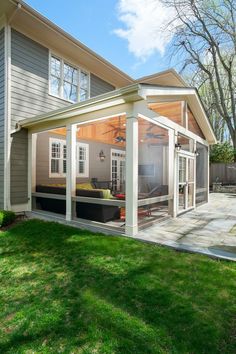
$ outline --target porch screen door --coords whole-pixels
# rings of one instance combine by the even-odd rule
[[[178,159],[178,213],[192,208],[194,207],[194,189],[195,177],[194,179],[195,173],[194,175],[195,158],[193,157],[187,156],[183,154],[179,154]]]

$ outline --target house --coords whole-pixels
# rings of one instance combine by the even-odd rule
[[[139,229],[169,217],[174,217],[208,201],[208,164],[209,146],[217,141],[196,90],[188,86],[173,69],[136,80],[131,78],[21,1],[13,0],[1,0],[0,7],[0,161],[0,208],[31,212],[35,215],[45,215],[83,226],[135,235]]]

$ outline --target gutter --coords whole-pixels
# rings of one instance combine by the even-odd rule
[[[19,121],[17,125],[17,132],[22,128],[26,128],[32,125],[36,124],[41,123],[46,120],[50,120],[57,119],[57,117],[63,115],[63,113],[71,113],[71,116],[76,115],[78,110],[85,108],[91,109],[95,106],[100,103],[104,103],[107,101],[114,101],[118,99],[123,99],[125,104],[126,103],[132,102],[144,99],[140,94],[140,84],[135,84],[119,89],[100,95],[82,102],[76,103],[66,107],[61,108],[57,110],[51,111],[47,113],[29,118]]]

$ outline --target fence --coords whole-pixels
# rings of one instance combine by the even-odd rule
[[[211,186],[213,182],[220,182],[224,184],[231,184],[235,185],[236,183],[236,163],[212,163],[210,166],[210,184]]]

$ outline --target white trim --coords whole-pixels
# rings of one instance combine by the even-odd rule
[[[110,178],[113,182],[112,169],[112,160],[117,160],[118,164],[117,165],[117,173],[119,180],[119,182],[117,184],[118,191],[120,191],[120,163],[121,161],[125,162],[126,158],[126,150],[118,149],[111,148],[110,153]],[[113,156],[113,153],[121,154],[122,152],[125,155],[124,158],[116,156]],[[126,180],[125,176],[126,172],[124,175],[124,181]]]
[[[84,178],[88,178],[89,176],[89,144],[87,143],[77,142],[76,147],[77,152],[76,161],[76,176],[79,177]],[[81,160],[81,161],[85,161],[85,171],[84,173],[80,173],[79,170],[79,161],[80,163],[79,154],[79,148],[81,147],[85,149],[86,160]]]
[[[62,178],[66,177],[66,173],[63,173],[63,161],[65,160],[63,157],[64,149],[64,145],[66,145],[66,141],[67,140],[50,137],[49,140],[49,178]],[[52,173],[51,170],[51,160],[55,158],[52,158],[52,145],[53,143],[57,143],[60,144],[60,157],[55,159],[59,160],[59,172],[57,173]]]
[[[91,98],[90,97],[90,72],[85,69],[66,60],[60,56],[49,50],[49,55],[48,62],[49,60],[48,67],[48,93],[49,95],[73,104],[80,102],[84,102],[80,100],[80,82],[81,72],[83,72],[88,75],[88,95],[87,99]],[[64,74],[64,64],[65,64],[72,67],[77,70],[77,101],[75,102],[71,100],[66,99],[63,95]],[[60,78],[59,95],[56,95],[51,92],[51,63],[52,57],[53,57],[60,61]]]
[[[11,27],[6,24],[4,33],[5,55],[5,83],[4,87],[5,91],[4,114],[4,209],[9,210],[11,209],[10,196],[10,163],[11,143],[12,139],[10,135],[11,133]]]
[[[66,169],[66,221],[67,219],[69,221],[73,219],[73,210],[72,197],[76,197],[76,166],[75,162],[76,156],[76,136],[77,126],[68,124],[67,126],[66,139],[67,152],[66,161],[67,168]]]
[[[134,117],[127,117],[126,122],[126,220],[125,233],[129,236],[135,236],[138,232],[138,118]]]
[[[58,138],[50,137],[49,140],[49,152],[48,150],[49,156],[49,178],[65,178],[67,173],[63,173],[63,161],[66,160],[67,162],[67,157],[65,160],[63,157],[63,152],[64,146],[65,144],[67,148],[67,140]],[[87,178],[89,177],[89,145],[88,143],[76,142],[76,153],[75,157],[76,165],[76,177]],[[56,158],[59,160],[59,173],[52,173],[51,170],[51,164],[52,156],[51,151],[52,143],[54,143],[55,142],[60,144],[60,158]],[[82,147],[86,149],[85,172],[83,173],[79,173],[79,147]],[[67,125],[70,126],[70,124]]]

